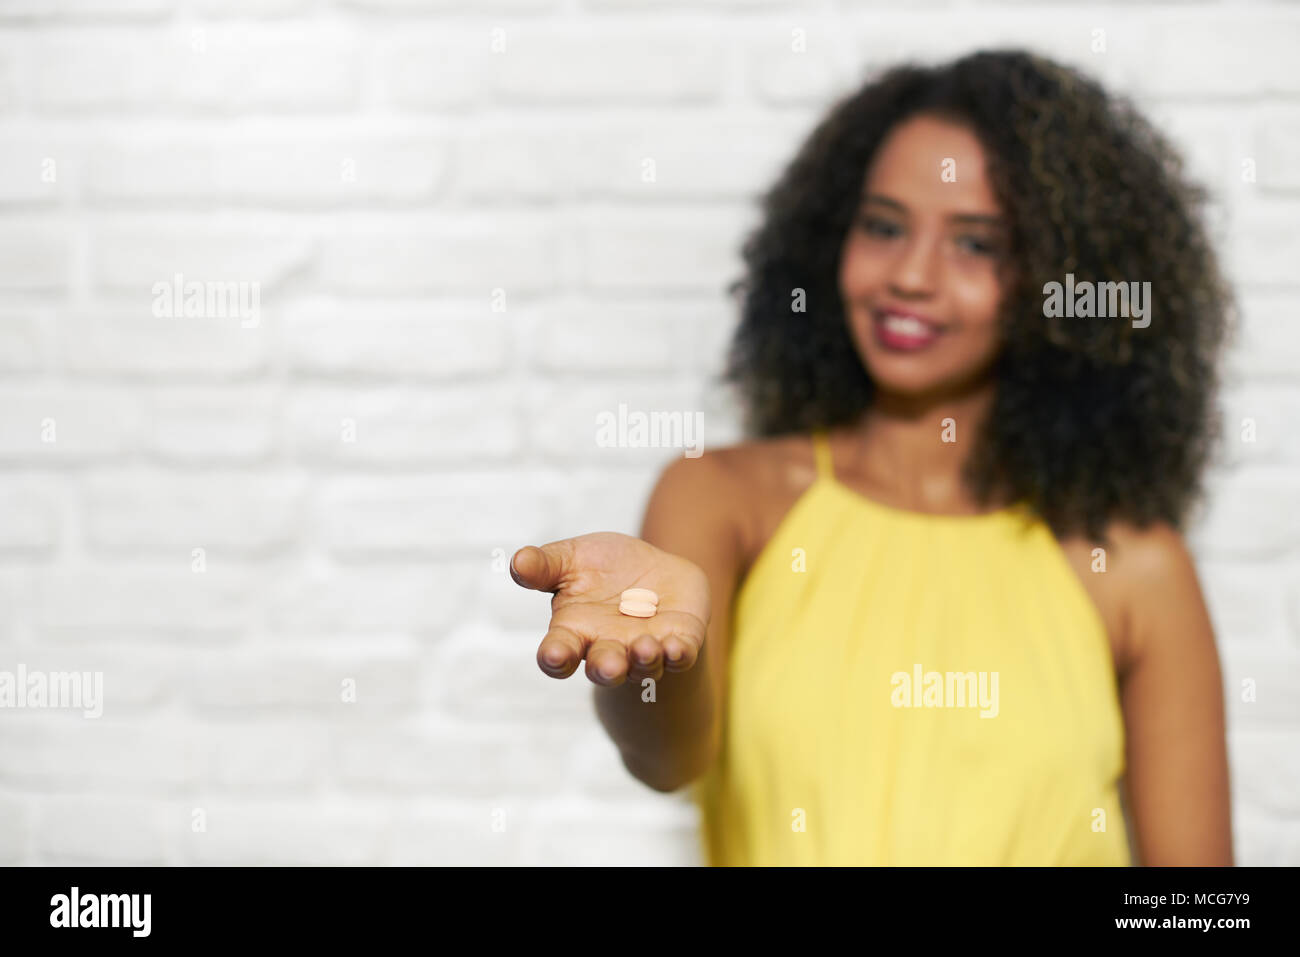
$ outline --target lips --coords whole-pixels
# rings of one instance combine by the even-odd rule
[[[877,343],[886,349],[911,352],[926,348],[939,339],[945,327],[931,319],[911,311],[887,307],[872,310],[872,327]]]

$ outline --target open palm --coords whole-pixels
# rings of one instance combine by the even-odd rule
[[[553,677],[568,678],[585,658],[587,677],[598,685],[619,685],[628,677],[659,677],[664,670],[681,672],[693,667],[703,646],[710,617],[709,583],[705,574],[696,564],[631,536],[610,532],[598,532],[517,550],[511,561],[511,575],[520,586],[553,593],[551,622],[536,654],[539,667]],[[648,618],[631,617],[618,611],[622,591],[635,587],[652,589],[660,598],[655,616]]]

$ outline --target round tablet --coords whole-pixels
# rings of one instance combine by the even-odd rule
[[[622,601],[619,606],[620,612],[626,615],[645,618],[651,617],[655,615],[657,610],[656,606],[649,602]]]
[[[623,591],[621,595],[621,601],[649,603],[653,605],[657,605],[659,601],[659,596],[653,590],[642,588],[630,588]]]

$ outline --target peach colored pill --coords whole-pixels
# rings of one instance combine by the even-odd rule
[[[655,615],[657,610],[657,606],[649,602],[622,601],[619,606],[620,612],[626,615],[645,618],[651,617]]]
[[[660,597],[653,590],[642,588],[631,588],[623,591],[621,595],[621,601],[632,602],[640,602],[649,603],[657,606]]]

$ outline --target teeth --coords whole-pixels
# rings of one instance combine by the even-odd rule
[[[883,321],[884,325],[891,331],[904,335],[921,336],[929,334],[930,330],[928,326],[915,318],[890,314],[885,314]]]

